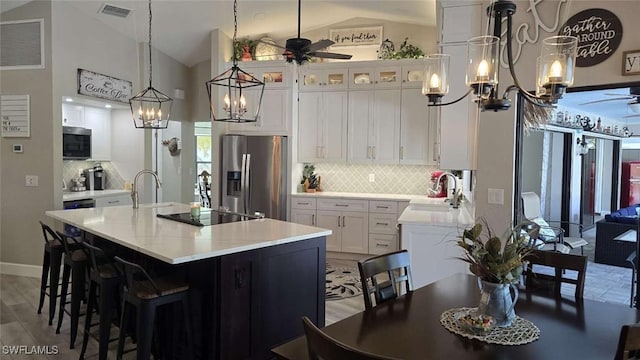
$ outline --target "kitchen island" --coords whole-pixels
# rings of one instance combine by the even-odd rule
[[[305,314],[322,326],[325,321],[324,295],[325,289],[326,236],[332,233],[328,230],[270,219],[257,219],[200,227],[156,217],[157,215],[189,212],[189,205],[167,203],[140,206],[137,210],[127,206],[48,211],[46,215],[63,223],[77,227],[117,247],[122,247],[148,260],[169,264],[178,273],[183,272],[190,285],[190,298],[195,337],[194,342],[197,359],[225,359],[229,358],[258,359],[268,358],[270,348],[303,334],[301,318]]]

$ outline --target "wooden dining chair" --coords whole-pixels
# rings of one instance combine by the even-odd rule
[[[616,353],[614,360],[618,360],[637,359],[638,355],[640,355],[640,324],[634,324],[630,325],[626,325],[622,326],[620,334],[619,341]]]
[[[587,267],[587,257],[578,255],[566,254],[550,251],[532,250],[528,258],[529,263],[525,271],[525,283],[528,290],[539,290],[543,287],[546,291],[550,289],[559,297],[562,283],[575,284],[575,298],[578,300],[583,298],[586,271]],[[534,271],[533,265],[540,265],[554,268],[554,275],[546,274]],[[571,270],[577,272],[577,276],[575,279],[567,276],[566,272],[562,270]]]
[[[362,284],[364,300],[366,309],[371,309],[373,305],[370,295],[374,294],[376,305],[391,299],[397,298],[403,285],[407,292],[412,291],[413,289],[410,266],[410,258],[407,250],[403,250],[380,255],[364,260],[358,262],[358,266]],[[380,274],[387,273],[388,279],[380,282]],[[370,281],[372,286],[368,286]]]
[[[302,317],[306,337],[309,355],[310,360],[316,360],[320,359],[327,360],[394,360],[394,358],[364,352],[349,346],[329,336],[316,326],[307,316]]]

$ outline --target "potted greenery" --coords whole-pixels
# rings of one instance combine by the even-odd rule
[[[305,163],[304,166],[301,182],[304,188],[304,192],[312,192],[319,191],[321,177],[314,173],[315,171],[315,167],[313,164]]]
[[[398,59],[411,58],[416,59],[423,58],[425,54],[421,49],[411,44],[408,44],[408,38],[405,38],[404,42],[400,46],[399,50],[389,52],[385,59]]]
[[[482,293],[478,313],[492,316],[496,321],[496,325],[502,327],[509,326],[515,318],[514,307],[518,297],[518,291],[514,284],[518,282],[531,250],[529,246],[529,233],[522,231],[522,226],[517,226],[506,234],[504,240],[494,235],[484,220],[482,224],[477,222],[471,229],[464,230],[463,234],[457,244],[465,251],[464,256],[459,258],[469,264],[469,270],[478,277],[479,284]],[[485,225],[487,230],[483,231],[483,224]],[[511,291],[515,292],[513,298]]]
[[[254,57],[255,48],[258,42],[255,40],[245,38],[243,39],[237,39],[234,45],[234,55],[237,61],[251,61]]]

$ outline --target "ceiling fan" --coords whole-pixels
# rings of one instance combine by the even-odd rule
[[[611,93],[606,93],[603,95],[610,96],[616,96],[611,98],[610,98],[591,101],[579,104],[582,105],[586,105],[605,102],[624,100],[632,100],[626,104],[631,105],[640,104],[640,86],[635,87],[629,87],[629,94]]]
[[[348,60],[352,57],[351,55],[319,51],[328,47],[334,44],[333,41],[326,39],[313,43],[309,39],[301,38],[301,0],[298,0],[298,28],[297,37],[286,40],[285,48],[276,44],[275,46],[284,50],[283,54],[287,63],[295,62],[299,64],[309,61],[312,57],[334,59]]]

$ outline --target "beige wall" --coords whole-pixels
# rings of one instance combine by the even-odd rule
[[[57,206],[53,189],[62,187],[62,176],[54,176],[56,166],[62,168],[61,151],[57,153],[52,151],[54,142],[54,124],[56,120],[52,116],[52,80],[51,1],[34,1],[0,15],[2,21],[44,18],[45,70],[8,70],[0,71],[0,92],[4,95],[30,95],[30,138],[0,138],[1,156],[1,173],[0,204],[1,210],[0,261],[7,263],[40,264],[42,260],[43,239],[38,220],[45,220],[44,212]],[[37,175],[39,179],[39,187],[25,187],[25,175]],[[24,153],[16,154],[11,151],[11,144],[23,144]]]
[[[481,113],[479,121],[477,157],[477,177],[475,198],[476,202],[476,215],[485,217],[494,230],[499,233],[511,225],[514,201],[513,195],[514,163],[515,105],[511,110],[498,113],[489,112]],[[576,68],[575,86],[583,86],[635,81],[640,81],[640,76],[621,76],[622,51],[640,48],[640,42],[637,35],[640,31],[637,17],[640,12],[640,1],[614,0],[604,2],[598,1],[582,0],[576,1],[564,2],[559,24],[561,24],[574,14],[585,9],[603,7],[611,11],[619,17],[623,25],[623,36],[621,45],[611,57],[598,65],[586,68]],[[522,55],[516,65],[516,72],[522,85],[528,89],[532,89],[534,84],[536,59],[539,54],[541,41],[552,34],[541,29],[537,42],[524,45]],[[529,38],[535,38],[535,30],[532,13],[526,11],[530,2],[525,0],[516,0],[518,9],[513,23],[518,26],[524,22],[529,24]],[[539,17],[546,25],[553,25],[555,18],[555,10],[560,2],[556,0],[546,0],[537,6]],[[487,192],[489,188],[504,189],[505,201],[503,205],[487,204]],[[501,69],[500,80],[501,89],[505,89],[511,81],[506,69]]]

